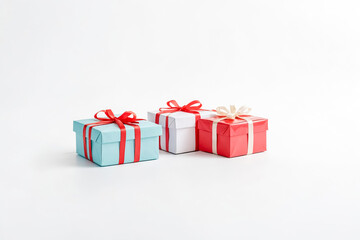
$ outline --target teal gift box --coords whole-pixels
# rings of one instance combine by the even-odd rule
[[[137,119],[135,113],[128,111],[117,117],[109,109],[100,111],[94,115],[95,119],[86,119],[73,122],[73,129],[76,134],[76,152],[81,156],[88,159],[100,166],[106,166],[158,159],[159,155],[159,137],[162,133],[161,126],[145,120]],[[98,113],[105,113],[105,117],[98,117]]]

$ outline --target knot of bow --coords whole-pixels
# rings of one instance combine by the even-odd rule
[[[163,113],[170,113],[180,111],[187,112],[191,112],[189,113],[195,112],[199,110],[201,110],[202,104],[197,100],[192,101],[186,105],[182,106],[180,106],[175,100],[171,100],[167,102],[168,108],[159,108],[159,112],[160,111]]]
[[[117,125],[130,124],[138,123],[138,120],[144,120],[142,119],[138,119],[135,113],[131,111],[126,111],[118,117],[115,116],[111,109],[106,109],[108,110],[102,110],[97,112],[94,116],[94,117],[104,123],[116,123]],[[98,114],[101,114],[99,113],[104,113],[106,117],[99,117]]]
[[[223,106],[218,107],[217,106],[216,111],[218,115],[227,119],[233,119],[241,117],[241,115],[248,115],[248,114],[251,110],[252,109],[245,106],[240,107],[237,111],[236,108],[234,105],[230,105],[230,110],[227,108]]]

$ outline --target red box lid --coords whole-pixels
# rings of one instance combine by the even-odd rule
[[[242,119],[225,119],[218,122],[217,131],[219,135],[231,136],[235,136],[248,134],[248,124],[246,120]],[[268,130],[268,120],[264,118],[247,115],[243,115],[252,119],[254,127],[254,132],[262,132]],[[214,118],[210,118],[202,119],[198,120],[198,129],[203,131],[212,132],[212,128],[213,122],[216,119],[221,118],[223,117],[212,117]]]

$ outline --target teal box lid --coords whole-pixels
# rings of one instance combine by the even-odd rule
[[[116,123],[112,123],[110,124],[97,126],[92,128],[91,140],[100,143],[120,142],[121,134],[120,129]],[[138,125],[140,126],[141,134],[141,138],[146,138],[160,136],[162,133],[162,127],[159,125],[145,120],[141,120]],[[78,120],[73,122],[73,131],[77,133],[83,133],[83,128],[85,124],[98,122],[100,120],[94,119],[85,119],[83,120]],[[126,140],[130,140],[134,139],[134,127],[130,126],[131,125],[124,124],[126,129]],[[88,131],[89,127],[87,127],[86,133],[86,137],[88,137]]]

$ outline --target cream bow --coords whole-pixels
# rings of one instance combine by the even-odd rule
[[[225,117],[228,119],[235,119],[236,117],[240,117],[240,115],[248,115],[248,114],[251,110],[252,109],[245,106],[241,106],[236,112],[236,108],[235,105],[230,105],[230,110],[224,106],[217,107],[216,110],[217,114],[220,116]]]

